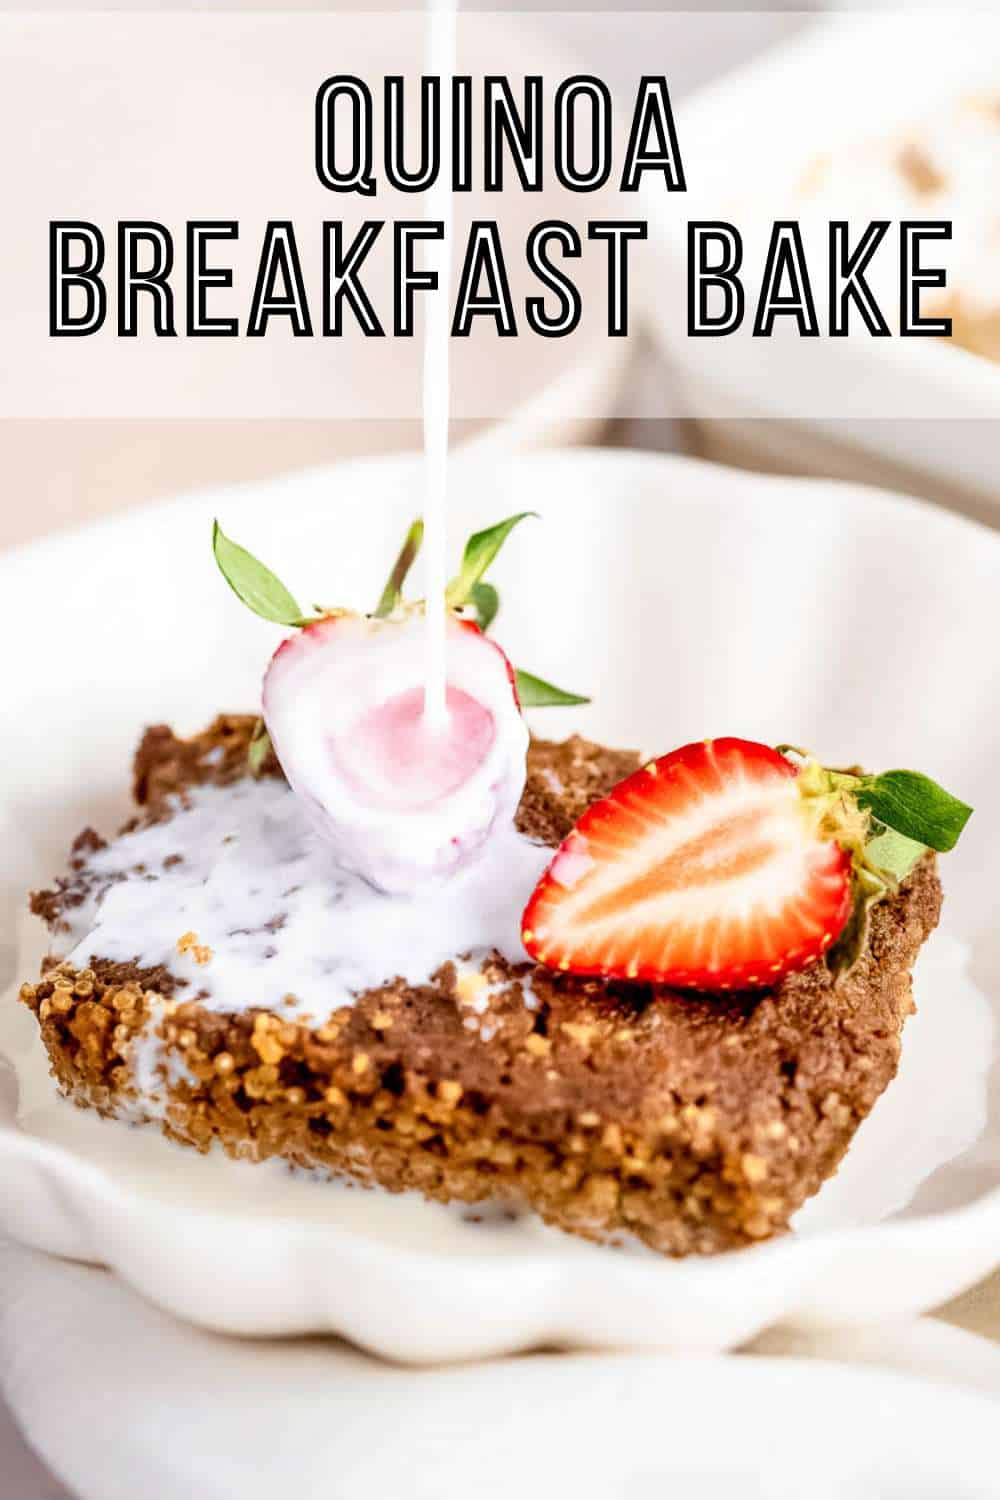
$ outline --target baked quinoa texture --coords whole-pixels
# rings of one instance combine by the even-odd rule
[[[136,1121],[155,1115],[168,1137],[205,1152],[217,1141],[231,1156],[256,1160],[274,1157],[394,1191],[414,1189],[435,1200],[475,1203],[493,1199],[534,1211],[553,1226],[602,1241],[632,1234],[666,1254],[711,1253],[759,1241],[787,1229],[789,1218],[836,1168],[858,1127],[896,1072],[904,1021],[912,1009],[910,971],[920,947],[937,922],[941,898],[935,863],[929,856],[895,894],[874,909],[866,950],[852,973],[835,980],[823,964],[785,979],[775,989],[721,998],[562,975],[494,956],[475,966],[456,956],[423,987],[391,981],[315,1025],[284,1013],[279,992],[272,1008],[224,1014],[207,1009],[169,969],[146,970],[92,956],[85,970],[49,959],[39,982],[22,986],[21,998],[36,1015],[59,1088],[80,1105]],[[252,718],[226,715],[189,741],[160,726],[147,732],[136,756],[134,788],[139,821],[168,819],[187,789],[204,782],[225,784],[245,775]],[[635,754],[609,751],[575,737],[562,744],[534,741],[518,821],[523,833],[551,845],[558,843],[584,809],[639,764]],[[67,876],[31,901],[57,938],[68,911],[88,894],[87,855],[102,842],[89,829],[75,843]],[[162,1111],[150,1110],[133,1074],[137,1038],[157,1037]],[[272,760],[263,774],[281,776]]]

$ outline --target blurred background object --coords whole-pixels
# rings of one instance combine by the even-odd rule
[[[262,478],[361,453],[390,451],[419,444],[419,424],[411,420],[285,419],[277,420],[161,420],[9,419],[0,421],[0,445],[6,482],[0,506],[0,546],[14,544],[151,499],[219,482]],[[601,340],[585,348],[571,340],[549,383],[525,393],[526,404],[492,434],[497,443],[608,439],[653,447],[698,448],[697,433],[686,424],[659,423],[671,377],[662,360],[636,348],[637,340]],[[739,6],[715,14],[707,10],[695,27],[672,30],[675,45],[663,64],[678,97],[758,50],[803,28],[809,13],[789,8],[760,14]],[[635,80],[638,62],[634,38],[615,14],[573,5],[584,12],[573,21],[574,59],[564,58],[567,25],[557,5],[530,15],[531,34],[540,36],[551,57],[565,59],[565,72],[581,65],[600,72],[613,87]],[[575,409],[629,412],[631,420],[604,427],[593,420],[574,422]],[[482,432],[482,423],[454,422],[453,441],[460,442]],[[92,9],[87,4],[34,4],[33,12]],[[132,3],[109,7],[129,13],[164,10],[164,6]],[[291,8],[305,10],[398,8],[299,4]],[[273,8],[236,3],[216,7],[223,11]],[[103,165],[103,180],[114,182],[114,160]],[[479,4],[463,10],[516,9]],[[531,50],[533,68],[540,67],[537,47]],[[166,9],[199,9],[194,5],[174,4]],[[5,1],[0,12],[22,9]],[[632,365],[620,386],[626,358]],[[536,201],[531,215],[543,216]]]
[[[943,350],[927,340],[884,341],[900,368],[899,389],[913,392],[924,416],[839,418],[833,408],[822,419],[789,420],[781,381],[763,378],[760,340],[745,359],[731,340],[679,340],[666,311],[682,307],[673,206],[650,195],[643,209],[650,221],[649,284],[634,287],[635,325],[648,327],[648,339],[566,341],[564,356],[532,371],[532,382],[508,420],[455,421],[452,441],[487,440],[497,444],[597,441],[682,451],[762,471],[820,475],[869,482],[914,493],[996,525],[994,476],[999,447],[994,409],[1000,389],[1000,365],[961,350]],[[0,421],[0,444],[7,482],[0,506],[0,545],[15,544],[143,501],[216,483],[267,477],[350,456],[418,446],[419,425],[408,417],[316,420],[297,414],[275,418],[11,419]],[[783,126],[798,92],[845,70],[827,67],[828,54],[849,59],[875,46],[891,48],[894,30],[907,24],[910,50],[934,19],[854,13],[831,20],[807,9],[786,7],[762,13],[735,4],[723,11],[703,8],[692,26],[662,25],[670,50],[659,61],[681,106],[683,139],[716,129],[732,145],[719,158],[718,172],[746,182],[756,137],[792,136],[795,150],[819,151],[822,140],[800,140]],[[565,66],[594,69],[625,94],[638,72],[637,36],[650,33],[610,12],[573,5],[572,25],[563,6],[509,19],[512,27],[530,26],[528,50]],[[955,13],[937,48],[916,47],[933,74],[943,50],[967,56],[989,23],[988,12]],[[887,97],[905,122],[927,108],[924,85],[909,69],[886,69]],[[895,384],[892,364],[882,371],[871,340],[850,341],[849,362],[873,391]],[[964,419],[947,422],[934,414],[937,398]],[[862,136],[868,126],[855,108],[849,126]],[[645,7],[644,25],[671,8]],[[775,339],[763,366],[774,370]],[[161,9],[132,3],[121,11]],[[100,180],[115,181],[112,161]],[[545,198],[531,212],[552,208]],[[784,372],[794,391],[795,370]],[[7,368],[13,390],[17,368]]]

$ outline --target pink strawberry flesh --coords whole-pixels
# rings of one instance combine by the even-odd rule
[[[366,710],[346,734],[330,741],[330,754],[360,797],[374,804],[401,811],[428,807],[452,794],[472,776],[496,740],[496,724],[493,714],[468,693],[449,685],[446,695],[447,721],[439,728],[429,726],[424,714],[424,688],[416,686]]]
[[[556,970],[719,991],[767,985],[816,961],[835,942],[851,911],[851,860],[837,842],[817,836],[806,814],[793,765],[770,747],[733,738],[696,742],[650,763],[585,812],[554,857],[530,899],[523,918],[522,939],[531,957]]]
[[[287,780],[330,843],[336,862],[386,891],[406,893],[430,878],[451,874],[482,849],[492,828],[511,822],[524,784],[527,735],[505,653],[468,623],[451,615],[446,629],[447,715],[440,729],[428,723],[423,713],[427,629],[421,607],[383,619],[341,613],[310,624],[279,646],[264,679],[262,715]]]

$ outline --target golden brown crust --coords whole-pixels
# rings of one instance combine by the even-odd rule
[[[896,896],[875,910],[867,952],[853,973],[836,984],[823,965],[785,980],[777,990],[722,999],[579,979],[495,959],[478,971],[447,964],[431,986],[389,984],[313,1029],[274,1010],[220,1016],[185,998],[169,977],[95,962],[83,974],[61,965],[21,992],[34,1013],[63,1091],[107,1114],[138,1103],[128,1066],[132,1041],[154,1014],[165,1049],[186,1064],[190,1081],[170,1085],[166,1132],[203,1150],[217,1140],[235,1157],[273,1156],[445,1200],[503,1198],[529,1205],[552,1224],[600,1239],[629,1230],[666,1253],[712,1252],[773,1235],[835,1169],[855,1130],[896,1071],[902,1025],[911,1008],[910,967],[939,913],[940,891],[934,862],[927,859]],[[532,831],[556,840],[587,803],[636,766],[636,759],[573,740],[562,746],[535,744],[521,819]],[[166,796],[197,780],[207,751],[222,743],[226,753],[209,768],[229,778],[253,721],[224,719],[186,749],[162,730],[143,741],[137,785],[149,816],[163,815]]]
[[[170,797],[195,786],[207,784],[225,786],[247,775],[247,756],[251,737],[258,721],[251,715],[221,714],[205,730],[189,738],[180,738],[166,725],[151,726],[145,731],[135,755],[133,765],[133,795],[135,802],[153,817],[163,815]],[[269,751],[260,770],[266,776],[280,776],[281,772],[273,752]]]

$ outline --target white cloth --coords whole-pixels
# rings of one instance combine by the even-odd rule
[[[830,1500],[863,1476],[865,1496],[937,1494],[931,1476],[948,1473],[951,1493],[984,1498],[993,1493],[992,1444],[1000,1386],[1000,1349],[932,1320],[856,1333],[769,1335],[748,1352],[767,1358],[673,1359],[655,1356],[535,1356],[429,1372],[389,1366],[331,1340],[240,1341],[212,1336],[169,1319],[105,1273],[2,1244],[0,1248],[0,1385],[31,1444],[80,1500],[226,1500],[238,1493],[247,1500],[294,1492],[305,1500],[407,1494],[415,1500],[473,1494],[480,1500],[509,1493],[653,1496],[696,1476],[702,1497],[744,1492],[769,1500],[790,1500],[797,1453],[806,1461],[833,1400],[853,1442],[835,1446],[809,1489],[811,1500]],[[4,1500],[65,1500],[64,1492],[0,1427],[0,1473]],[[927,1486],[900,1490],[911,1464]],[[727,1442],[699,1448],[713,1427]],[[703,1454],[712,1473],[692,1466],[696,1451]],[[826,1361],[854,1362],[851,1374]],[[886,1369],[928,1379],[888,1377]]]

